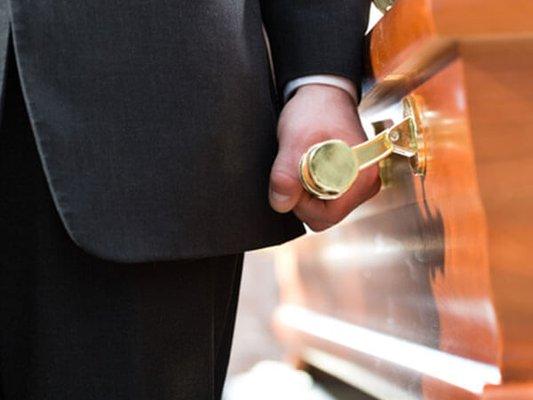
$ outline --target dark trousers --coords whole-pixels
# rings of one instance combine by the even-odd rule
[[[221,393],[228,363],[235,318],[242,267],[242,254],[205,259],[134,264],[122,264],[101,260],[82,251],[70,240],[55,210],[43,172],[24,104],[14,62],[10,56],[0,133],[0,400],[47,399],[94,400],[137,399],[218,399]]]

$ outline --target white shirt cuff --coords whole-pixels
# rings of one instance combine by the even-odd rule
[[[350,94],[356,103],[358,102],[357,93],[355,85],[350,79],[335,75],[322,74],[318,75],[311,75],[295,79],[288,82],[285,87],[283,92],[285,102],[292,96],[297,89],[304,85],[319,84],[327,85],[337,87],[344,90],[349,94]]]

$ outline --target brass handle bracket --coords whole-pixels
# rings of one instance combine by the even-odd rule
[[[330,200],[338,198],[348,191],[358,176],[358,172],[375,164],[393,154],[409,158],[413,172],[418,175],[423,175],[425,171],[425,157],[422,137],[419,128],[420,124],[416,104],[410,97],[403,101],[405,118],[391,127],[386,129],[370,140],[352,147],[340,140],[330,140],[316,144],[309,149],[302,157],[300,163],[300,176],[303,187],[310,193],[323,200]]]

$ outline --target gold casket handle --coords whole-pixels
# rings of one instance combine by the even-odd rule
[[[337,199],[347,192],[355,182],[359,171],[379,162],[394,153],[409,158],[414,174],[421,175],[425,173],[425,156],[416,104],[413,98],[409,97],[403,100],[404,116],[403,120],[377,134],[373,139],[352,147],[340,140],[330,140],[313,145],[302,157],[300,163],[300,177],[303,187],[310,193],[318,198],[325,200]]]

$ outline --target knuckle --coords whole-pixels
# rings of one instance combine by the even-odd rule
[[[378,176],[378,178],[374,184],[371,191],[370,196],[371,197],[375,196],[381,189],[381,180]]]
[[[321,231],[317,225],[313,224],[311,225],[307,225],[310,227],[311,231],[316,233],[321,232]]]
[[[368,187],[372,188],[373,190],[374,185],[379,182],[380,184],[381,178],[380,180],[379,168],[376,166],[374,166],[365,171],[364,177],[365,181],[364,184]]]
[[[318,230],[318,224],[316,222],[312,221],[303,221],[313,232],[317,232]]]
[[[343,220],[346,214],[345,210],[341,208],[335,208],[330,214],[328,217],[326,222],[333,225],[338,223]]]
[[[326,230],[328,227],[328,225],[321,223],[313,221],[306,224],[308,225],[308,226],[312,231],[317,233]]]
[[[274,189],[280,189],[284,190],[292,187],[298,183],[296,178],[282,168],[273,168],[271,172],[270,179],[272,185]]]

